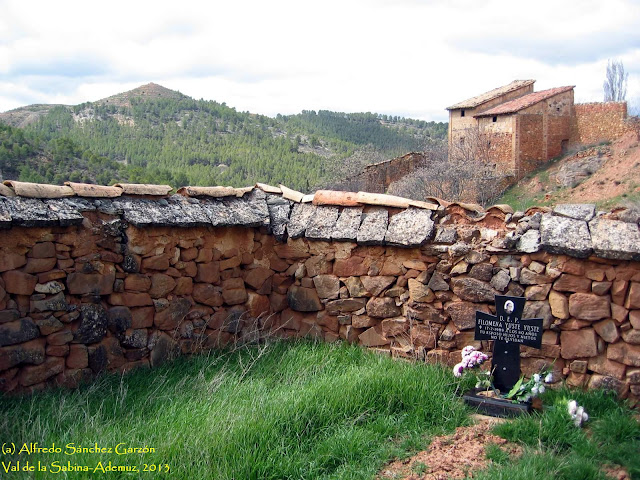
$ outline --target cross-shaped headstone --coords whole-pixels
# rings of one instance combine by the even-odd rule
[[[476,315],[475,340],[494,340],[492,365],[493,377],[493,385],[503,393],[508,392],[518,380],[520,376],[520,344],[540,349],[543,334],[542,319],[521,319],[526,299],[522,297],[516,297],[495,295],[496,315],[491,315],[477,310]]]

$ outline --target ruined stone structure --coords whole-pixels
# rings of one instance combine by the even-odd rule
[[[362,185],[363,189],[368,192],[379,193],[385,193],[391,184],[414,172],[418,169],[423,167],[428,166],[428,159],[423,153],[411,152],[399,157],[372,164],[365,167],[363,171],[349,180],[357,185]]]
[[[626,103],[616,102],[574,105],[573,86],[560,87],[536,92],[532,91],[535,80],[517,80],[506,85],[448,107],[449,113],[449,147],[450,155],[471,142],[477,161],[494,164],[498,171],[511,177],[513,183],[548,161],[562,154],[569,146],[591,144],[603,141],[612,141],[634,127],[627,120]]]
[[[508,206],[481,207],[461,204],[434,204],[368,193],[318,191],[313,196],[265,185],[247,189],[186,187],[168,196],[169,187],[125,185],[106,187],[72,184],[62,187],[8,183],[0,189],[0,390],[15,393],[28,392],[54,385],[73,386],[101,372],[153,367],[176,355],[197,352],[233,342],[255,342],[267,336],[302,337],[357,343],[390,355],[452,364],[459,362],[461,348],[470,343],[490,353],[490,342],[474,341],[475,310],[493,313],[495,293],[526,296],[525,318],[544,318],[543,349],[522,348],[522,371],[529,376],[545,366],[553,367],[555,381],[575,386],[607,387],[636,402],[640,397],[640,232],[637,221],[629,212],[597,213],[593,204],[514,212]]]

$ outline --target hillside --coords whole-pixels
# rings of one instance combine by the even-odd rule
[[[620,206],[640,208],[640,143],[637,133],[630,132],[612,143],[604,143],[593,146],[586,146],[563,157],[549,164],[544,168],[528,176],[506,191],[496,203],[507,203],[522,211],[532,205],[551,205],[561,203],[596,203],[600,209],[608,209]]]
[[[4,178],[60,184],[66,180],[106,184],[118,181],[180,185],[226,185],[241,186],[258,182],[283,183],[306,192],[319,185],[331,185],[339,181],[339,167],[361,157],[361,152],[372,152],[372,162],[418,149],[431,139],[440,139],[446,136],[447,124],[373,114],[305,111],[297,115],[270,117],[237,111],[223,103],[194,99],[151,82],[130,91],[74,106],[56,105],[29,106],[0,114],[0,122],[5,122],[0,140],[0,171]]]

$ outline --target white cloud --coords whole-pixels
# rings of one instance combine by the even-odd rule
[[[563,2],[541,0],[534,5],[500,0],[400,0],[326,0],[321,2],[237,0],[205,2],[131,1],[115,0],[105,3],[68,0],[61,3],[36,0],[7,0],[0,4],[0,85],[8,85],[0,95],[0,112],[26,103],[64,101],[72,104],[101,98],[152,81],[198,98],[213,99],[237,108],[263,114],[296,113],[303,109],[350,111],[372,111],[445,121],[445,106],[516,79],[535,77],[537,89],[576,84],[576,101],[600,101],[607,58],[621,58],[630,73],[629,98],[640,94],[637,78],[640,74],[640,6],[631,0]]]

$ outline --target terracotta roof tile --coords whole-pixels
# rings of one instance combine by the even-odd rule
[[[473,116],[476,117],[492,116],[496,115],[513,113],[519,111],[542,101],[559,94],[572,90],[575,86],[564,86],[532,93],[526,95],[502,104]]]
[[[450,110],[465,108],[474,108],[507,93],[533,84],[536,80],[515,80],[507,85],[493,89],[480,95],[473,97],[446,108]]]

